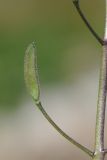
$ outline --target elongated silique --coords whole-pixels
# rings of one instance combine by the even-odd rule
[[[37,55],[36,51],[37,53],[36,49],[36,45],[34,41],[33,43],[32,43],[28,46],[25,54],[24,63],[24,75],[26,86],[33,99],[37,102],[39,101],[40,93],[39,84],[38,75],[37,62],[37,58],[36,53]]]

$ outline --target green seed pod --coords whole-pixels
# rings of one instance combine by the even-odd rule
[[[32,97],[36,102],[36,104],[39,100],[40,94],[39,84],[38,75],[37,62],[36,51],[37,53],[36,49],[36,45],[34,41],[33,43],[32,43],[28,46],[25,54],[24,65],[24,75],[26,86],[29,92]]]

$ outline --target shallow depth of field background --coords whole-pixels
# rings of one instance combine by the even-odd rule
[[[44,118],[35,106],[31,98],[27,92],[24,83],[23,72],[24,54],[28,44],[35,40],[37,45],[38,61],[38,65],[41,88],[41,100],[46,110],[60,127],[70,135],[72,135],[78,141],[91,149],[94,147],[94,136],[95,116],[97,99],[98,85],[99,67],[102,50],[101,46],[89,32],[77,13],[75,8],[73,5],[71,0],[0,0],[0,75],[1,73],[0,80],[0,160],[74,160],[85,160],[90,158],[84,153],[68,142],[57,133]],[[104,33],[105,3],[101,0],[89,0],[91,1],[81,0],[81,6],[87,17],[96,31],[102,38]]]

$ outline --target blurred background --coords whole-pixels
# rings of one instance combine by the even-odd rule
[[[90,159],[87,155],[68,142],[56,132],[44,118],[34,105],[34,104],[31,98],[28,94],[25,87],[23,74],[24,56],[27,45],[35,40],[37,44],[39,76],[41,87],[41,100],[44,107],[58,125],[66,132],[88,148],[93,149],[94,145],[94,131],[98,86],[99,68],[102,49],[100,45],[90,33],[80,18],[71,0],[0,0],[0,74],[1,72],[0,81],[0,159],[5,160],[69,160],[73,159],[78,160],[86,160]],[[81,0],[81,7],[92,25],[102,38],[104,34],[105,2],[106,1],[98,0],[89,0],[91,1]]]

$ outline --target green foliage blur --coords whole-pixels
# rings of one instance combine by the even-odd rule
[[[46,85],[65,84],[72,83],[72,77],[76,74],[81,73],[84,71],[88,72],[88,70],[93,69],[99,61],[101,50],[100,46],[89,32],[77,13],[75,8],[72,3],[72,0],[0,0],[0,74],[1,72],[0,81],[0,109],[11,109],[16,107],[20,99],[26,92],[23,75],[24,56],[26,48],[32,41],[36,40],[38,53],[38,66],[39,70],[40,78],[42,85]],[[104,7],[104,1],[100,0],[92,0],[88,1],[84,0],[81,0],[81,6],[87,17],[92,25],[99,34],[103,37],[104,25],[104,18],[105,14]]]

